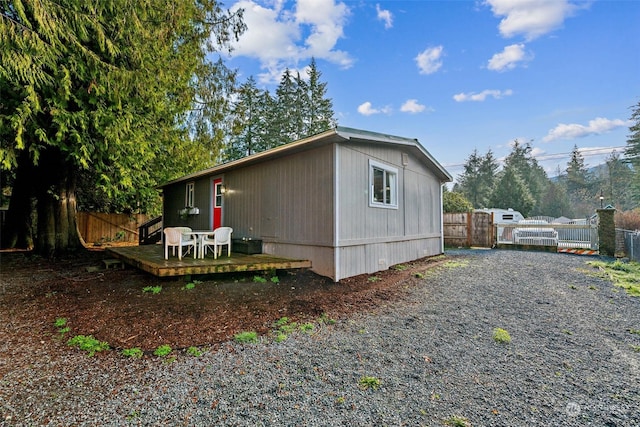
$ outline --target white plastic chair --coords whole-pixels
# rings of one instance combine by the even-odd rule
[[[187,227],[176,227],[174,228],[165,228],[164,231],[165,236],[164,245],[164,256],[165,260],[168,259],[168,249],[170,245],[172,248],[173,255],[175,255],[175,249],[178,248],[178,257],[180,261],[182,258],[182,247],[189,247],[186,253],[193,249],[193,257],[196,258],[196,247],[197,241],[188,233],[192,230]]]
[[[214,230],[212,234],[213,235],[213,239],[210,238],[211,235],[206,235],[202,237],[202,241],[201,243],[202,247],[203,257],[206,256],[207,250],[213,247],[214,259],[217,259],[218,256],[222,254],[222,249],[226,244],[227,248],[228,255],[230,258],[231,250],[231,235],[234,230],[230,227],[219,227]]]

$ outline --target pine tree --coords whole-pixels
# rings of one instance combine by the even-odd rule
[[[312,58],[308,68],[308,74],[309,78],[308,89],[309,93],[308,100],[309,104],[307,117],[308,125],[305,136],[314,135],[333,128],[338,124],[334,118],[333,104],[331,99],[326,97],[327,87],[327,83],[319,81],[322,74],[317,68],[315,58]]]
[[[535,204],[535,200],[531,194],[527,185],[514,166],[508,166],[504,168],[499,177],[491,197],[492,206],[506,209],[511,208],[522,213],[523,216],[528,217]]]
[[[627,138],[627,145],[625,151],[625,159],[633,166],[633,175],[629,185],[631,192],[630,196],[632,201],[636,206],[640,204],[640,101],[633,107],[630,119],[632,123],[629,129],[630,133]]]
[[[505,158],[505,168],[512,168],[522,179],[530,194],[534,201],[534,205],[531,209],[531,213],[536,214],[545,214],[541,209],[540,203],[545,192],[548,181],[547,174],[532,155],[532,147],[531,142],[523,144],[515,139],[511,153]]]
[[[495,159],[490,149],[484,157],[479,155],[476,148],[465,161],[464,168],[464,172],[458,177],[459,189],[475,208],[481,208],[490,207],[490,198],[498,167],[497,161]]]

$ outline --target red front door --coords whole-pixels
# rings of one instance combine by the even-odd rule
[[[213,207],[212,230],[222,226],[222,219],[223,197],[224,192],[223,189],[223,183],[222,178],[213,178]]]

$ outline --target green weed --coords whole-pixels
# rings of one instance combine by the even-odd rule
[[[623,288],[630,296],[640,296],[640,263],[634,262],[623,262],[619,260],[611,262],[597,261],[593,261],[586,263],[599,270],[599,276],[609,279],[616,286]]]
[[[286,334],[282,332],[278,332],[275,338],[275,342],[279,343],[284,341],[288,338],[287,334]]]
[[[364,376],[359,379],[358,383],[360,388],[364,390],[370,389],[377,390],[380,386],[382,382],[381,381],[381,380],[376,377],[370,376]]]
[[[299,329],[303,332],[309,334],[313,333],[315,326],[311,323],[307,323],[300,325]]]
[[[162,287],[160,286],[148,286],[143,288],[143,292],[146,293],[151,293],[155,295],[160,293],[162,291]]]
[[[267,281],[264,277],[258,276],[254,276],[253,278],[253,282],[258,283],[266,283]]]
[[[509,333],[505,329],[499,328],[495,328],[493,331],[493,338],[495,342],[500,343],[509,343],[511,342],[511,338]]]
[[[322,313],[319,319],[318,319],[320,323],[326,324],[328,325],[332,325],[336,323],[336,320],[332,318],[329,317],[326,313]]]
[[[280,280],[278,276],[272,276],[270,279],[271,282],[277,284],[281,281]]]
[[[188,355],[192,356],[197,357],[201,356],[203,354],[203,350],[195,346],[189,346],[186,351]]]
[[[70,346],[76,347],[83,351],[87,351],[89,356],[94,356],[96,352],[104,351],[110,348],[107,342],[102,342],[94,338],[93,336],[77,335],[67,341],[67,345]]]
[[[376,282],[380,280],[381,280],[381,278],[376,276],[371,276],[367,278],[368,282]]]
[[[628,332],[632,334],[640,335],[640,329],[628,329]]]
[[[131,348],[127,349],[123,349],[122,351],[122,355],[127,357],[134,358],[142,358],[143,354],[143,351],[139,348]]]
[[[454,415],[444,420],[445,425],[453,427],[470,427],[471,425],[467,419],[463,417]]]
[[[234,339],[236,342],[243,343],[257,343],[258,341],[258,337],[257,332],[253,331],[244,331],[246,332],[241,332],[234,335]]]
[[[168,355],[172,352],[172,348],[168,345],[167,344],[163,344],[156,348],[156,349],[153,354],[160,357],[164,357]]]
[[[392,269],[399,271],[403,271],[409,268],[407,265],[401,264],[400,264],[393,266]]]
[[[630,346],[634,352],[639,353],[640,353],[640,345],[630,345]]]
[[[61,328],[65,327],[67,323],[67,319],[65,318],[57,318],[54,323],[54,326],[57,328]]]

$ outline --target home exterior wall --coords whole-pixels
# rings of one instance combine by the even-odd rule
[[[222,177],[226,190],[223,201],[223,225],[233,227],[233,238],[249,237],[263,240],[263,253],[311,260],[313,271],[337,281],[350,276],[384,270],[395,264],[442,253],[441,183],[448,175],[426,160],[423,150],[406,138],[396,143],[330,136],[321,143],[308,145],[296,150],[284,150],[263,160],[216,168],[202,174],[195,174],[195,203],[201,214],[183,219],[178,216],[178,210],[184,207],[186,177],[164,187],[165,226],[187,225],[195,229],[210,229],[212,224],[213,178]],[[370,207],[369,202],[369,175],[370,159],[396,168],[398,181],[397,208]]]
[[[441,236],[440,180],[410,150],[404,151],[396,146],[381,144],[351,143],[340,145],[337,153],[338,171],[338,182],[350,184],[338,186],[338,226],[336,260],[337,269],[334,280],[365,273],[373,273],[387,268],[392,265],[442,253]],[[398,170],[398,208],[369,207],[369,159],[394,167]],[[402,165],[403,153],[408,164]]]

